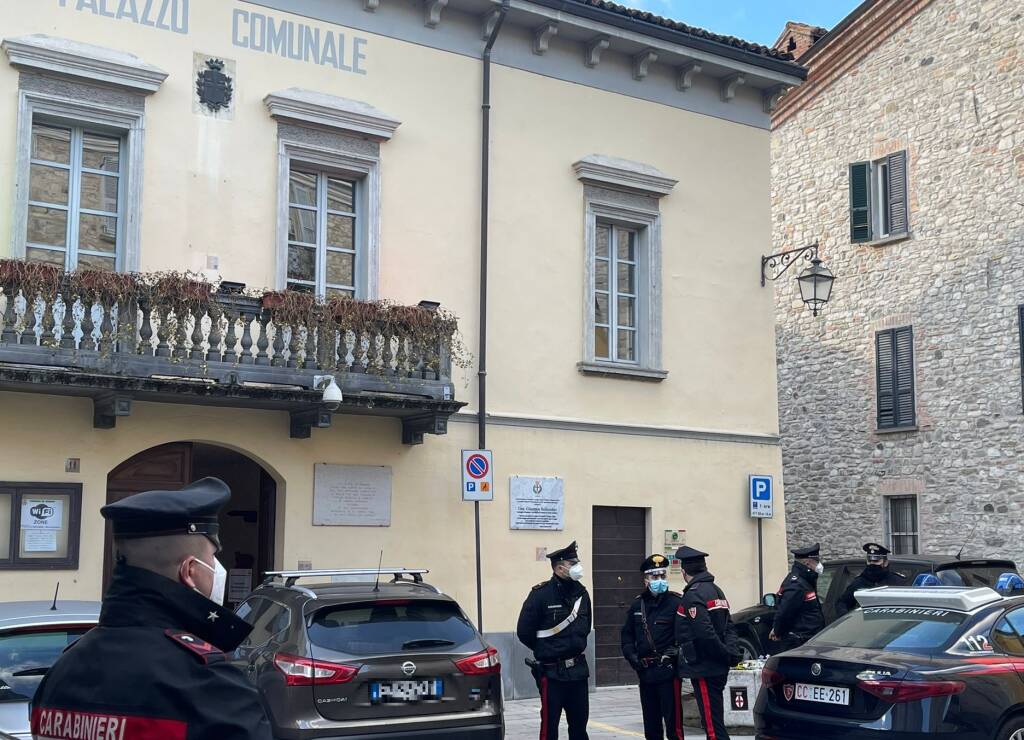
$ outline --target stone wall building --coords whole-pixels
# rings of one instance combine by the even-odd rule
[[[778,371],[789,543],[822,541],[825,557],[858,554],[863,541],[878,540],[901,552],[968,553],[1024,559],[1024,429],[1021,370],[1024,263],[1024,6],[993,0],[867,0],[798,60],[810,70],[807,84],[783,97],[773,117],[773,231],[775,251],[819,243],[821,258],[837,277],[831,301],[817,319],[803,306],[794,280],[776,282]]]

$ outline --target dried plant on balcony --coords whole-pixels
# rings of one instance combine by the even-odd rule
[[[0,264],[0,286],[15,293],[20,289],[25,298],[41,295],[51,295],[55,293],[60,283],[63,272],[60,268],[49,264],[8,259],[1,259]]]

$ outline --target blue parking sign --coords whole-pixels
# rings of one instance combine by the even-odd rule
[[[769,475],[749,475],[750,516],[754,518],[773,518],[773,478]]]

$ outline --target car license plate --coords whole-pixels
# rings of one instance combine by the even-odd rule
[[[850,692],[849,688],[843,688],[797,683],[795,687],[795,696],[797,700],[828,704],[848,706],[850,702]]]
[[[424,679],[381,682],[374,682],[370,684],[370,693],[371,703],[398,702],[404,702],[417,701],[422,699],[441,698],[443,694],[443,682],[438,679]]]

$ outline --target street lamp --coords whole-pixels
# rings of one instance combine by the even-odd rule
[[[811,262],[811,266],[804,270],[797,278],[801,293],[802,300],[812,310],[812,314],[816,317],[829,300],[835,278],[831,271],[824,267],[818,255],[818,243],[799,248],[761,257],[761,286],[765,286],[768,279],[775,281],[796,262],[803,258]]]
[[[811,308],[813,316],[817,316],[819,312],[829,300],[835,278],[827,268],[823,267],[821,261],[818,257],[813,257],[811,266],[803,271],[797,278],[804,303]]]

